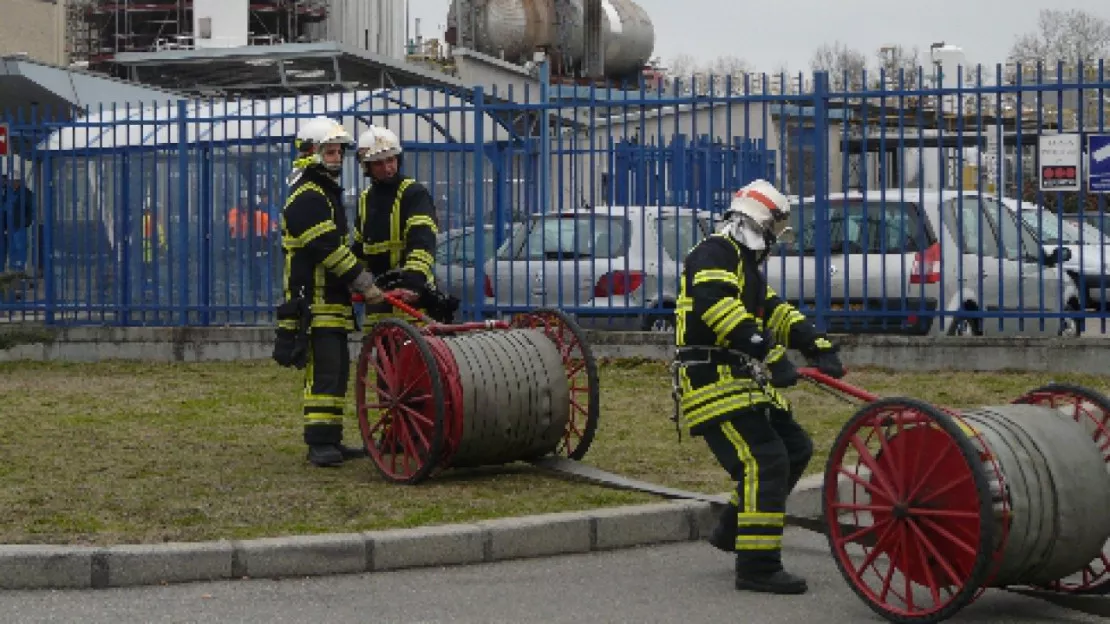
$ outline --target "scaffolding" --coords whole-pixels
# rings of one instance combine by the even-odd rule
[[[193,0],[70,0],[67,6],[67,58],[71,64],[85,65],[94,70],[104,70],[117,54],[127,52],[149,52],[173,49],[190,49],[194,48]],[[328,0],[250,0],[248,21],[249,27],[248,41],[250,45],[268,45],[312,41],[312,35],[328,15]]]

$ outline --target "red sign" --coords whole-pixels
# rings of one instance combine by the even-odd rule
[[[9,129],[7,124],[0,124],[0,156],[9,156]]]

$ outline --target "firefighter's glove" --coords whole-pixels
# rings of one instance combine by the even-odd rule
[[[385,299],[382,291],[375,285],[373,277],[370,273],[363,271],[355,280],[351,287],[356,292],[360,293],[363,297],[366,304],[374,305],[384,303]]]
[[[846,372],[843,364],[838,355],[838,348],[834,345],[825,337],[819,337],[814,343],[813,347],[807,355],[810,362],[820,372],[831,377],[839,379],[845,376]]]
[[[795,366],[785,355],[785,349],[779,345],[772,349],[772,350],[765,363],[767,370],[770,375],[770,381],[771,385],[777,388],[785,388],[794,386],[798,383],[799,375]]]
[[[753,333],[746,343],[738,345],[739,349],[756,360],[765,361],[770,350],[773,344],[769,336],[765,333]]]

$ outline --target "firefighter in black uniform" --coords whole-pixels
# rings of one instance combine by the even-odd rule
[[[702,436],[721,465],[738,482],[736,491],[709,540],[716,547],[735,554],[736,589],[788,594],[805,593],[807,581],[784,570],[781,553],[786,499],[810,461],[813,450],[812,440],[793,418],[788,401],[775,388],[795,385],[798,373],[785,354],[787,347],[799,350],[823,372],[838,378],[845,374],[835,346],[794,308],[778,296],[767,284],[760,268],[775,242],[789,242],[789,200],[769,183],[759,179],[737,192],[717,232],[697,245],[686,258],[676,310],[676,343],[675,382],[681,417],[693,436]]]
[[[368,302],[383,302],[382,292],[375,286],[373,275],[365,270],[346,244],[349,230],[339,180],[344,154],[354,141],[341,124],[327,117],[318,117],[305,122],[296,135],[297,160],[289,177],[290,194],[282,212],[282,245],[285,259],[284,282],[284,301],[277,309],[278,325],[273,358],[281,365],[307,369],[303,396],[304,440],[308,447],[308,461],[321,467],[341,465],[344,460],[365,455],[365,450],[343,446],[343,418],[350,368],[348,335],[354,328],[351,291],[360,292]]]
[[[371,184],[359,197],[353,248],[355,255],[365,262],[370,272],[379,276],[391,271],[399,274],[401,283],[388,286],[407,303],[416,305],[424,288],[434,286],[433,264],[438,233],[432,197],[425,187],[411,178],[402,175],[399,170],[402,149],[398,137],[388,128],[371,126],[359,136],[357,155]],[[368,324],[389,316],[400,316],[406,320],[413,321],[388,304],[366,305],[366,319]]]

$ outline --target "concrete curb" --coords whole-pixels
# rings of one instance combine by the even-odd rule
[[[168,362],[267,360],[271,357],[273,329],[262,327],[81,327],[49,328],[0,325],[0,338],[7,334],[19,337],[18,343],[0,350],[0,363],[22,360],[88,362],[116,359]],[[1029,337],[934,338],[872,335],[862,336],[835,336],[842,350],[842,358],[851,367],[867,366],[912,371],[977,371],[982,372],[1033,371],[1049,373],[1081,370],[1093,374],[1110,374],[1110,340],[1098,338],[1080,339]],[[660,333],[586,330],[586,339],[597,358],[641,358],[668,362],[673,356],[673,336]],[[362,340],[355,335],[351,340],[352,357],[357,357]]]
[[[697,501],[673,501],[669,502],[500,519],[463,524],[356,533],[266,538],[253,540],[100,547],[32,545],[0,545],[0,589],[88,589],[235,579],[297,577],[391,571],[397,569],[477,564],[506,560],[610,550],[705,539],[716,521],[713,504]],[[787,506],[794,513],[812,515],[820,510],[821,474],[802,480]]]

